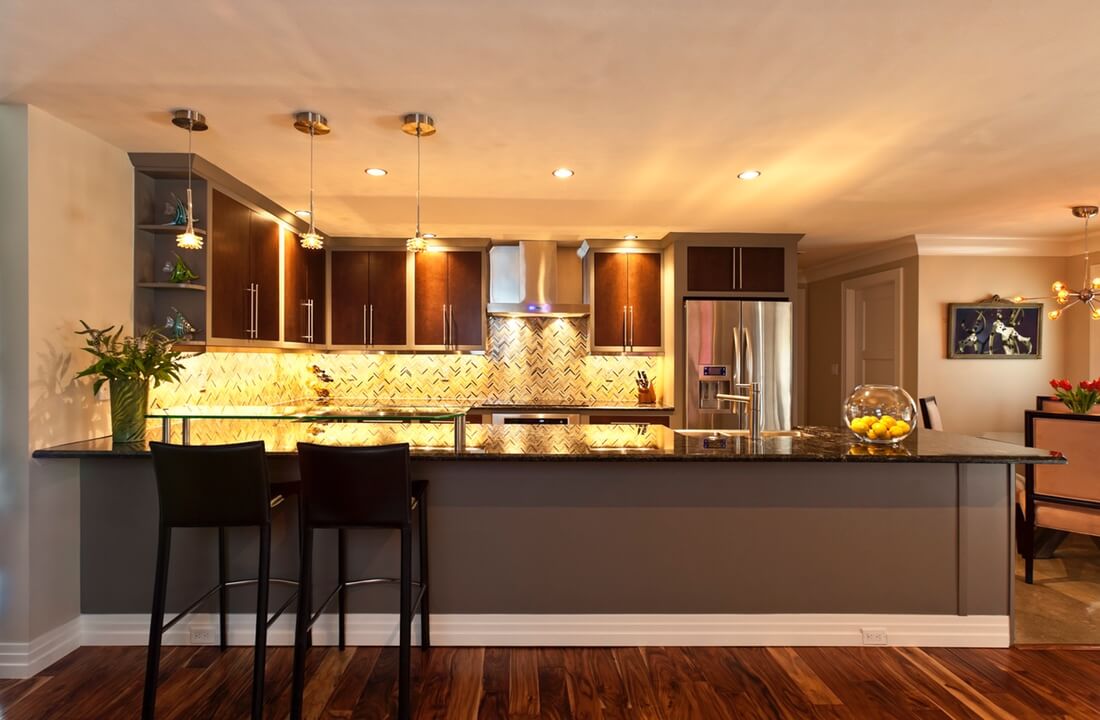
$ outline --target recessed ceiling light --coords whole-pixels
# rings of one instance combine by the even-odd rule
[[[635,234],[628,234],[624,236],[625,241],[626,240],[635,240],[639,237]]]
[[[424,233],[423,232],[422,237],[426,238],[431,239],[436,237],[436,234],[432,233]]]
[[[744,180],[750,180],[758,178],[762,174],[761,171],[753,169],[754,170],[747,170],[742,172],[737,175],[738,178]]]
[[[375,177],[379,177],[384,176],[388,174],[387,170],[380,168],[371,167],[365,170],[366,174]]]
[[[305,219],[309,218],[311,215],[310,211],[302,209],[303,210],[294,210],[294,214],[299,217]]]
[[[569,168],[562,167],[554,170],[552,174],[556,177],[563,179],[572,177],[574,175],[574,171]]]

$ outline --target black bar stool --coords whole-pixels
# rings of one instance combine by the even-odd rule
[[[300,595],[296,625],[291,704],[291,719],[301,719],[308,631],[334,598],[338,596],[339,646],[345,648],[346,590],[353,586],[382,583],[400,583],[398,717],[405,720],[410,712],[411,623],[417,605],[421,611],[421,648],[429,648],[428,550],[426,502],[427,481],[411,481],[408,444],[368,447],[336,447],[299,443],[301,528]],[[401,535],[400,577],[348,580],[346,573],[346,530],[352,528],[387,528],[399,530]],[[315,612],[312,605],[313,530],[323,528],[338,529],[338,584]],[[412,582],[412,508],[418,509],[420,583]],[[415,600],[411,592],[415,583],[420,588]]]
[[[217,592],[219,597],[220,647],[227,648],[227,592],[229,588],[257,584],[256,630],[252,696],[252,719],[262,720],[267,629],[297,597],[295,592],[268,619],[268,593],[270,581],[296,585],[292,580],[270,579],[271,509],[282,501],[282,496],[271,497],[264,443],[260,441],[217,446],[189,446],[150,442],[158,490],[160,514],[158,545],[142,714],[143,720],[154,719],[161,647],[163,634]],[[218,530],[218,584],[169,621],[164,623],[172,528],[215,526]],[[258,579],[228,581],[225,536],[227,527],[257,527],[260,535]]]

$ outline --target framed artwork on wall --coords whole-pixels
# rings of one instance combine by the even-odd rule
[[[956,359],[1041,359],[1041,343],[1042,323],[1044,315],[1042,303],[1014,303],[1003,301],[992,301],[975,304],[949,304],[948,309],[948,357]]]

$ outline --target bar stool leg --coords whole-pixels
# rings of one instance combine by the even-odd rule
[[[147,663],[143,699],[142,720],[154,720],[164,616],[165,612],[171,533],[171,528],[161,524],[158,535],[158,544],[149,640],[147,654]]]
[[[292,720],[300,720],[302,713],[302,703],[305,680],[305,665],[307,646],[308,626],[312,612],[312,563],[313,529],[305,527],[303,522],[301,542],[302,553],[300,562],[297,617],[296,622],[294,655],[293,663],[290,716]]]
[[[420,606],[421,632],[421,648],[427,650],[430,646],[429,609],[430,605],[429,600],[430,587],[429,582],[428,555],[428,540],[426,494],[426,490],[420,499],[418,507],[419,537],[419,575],[422,586],[422,593]]]
[[[400,720],[407,720],[410,716],[410,685],[412,598],[411,585],[411,528],[407,526],[401,528],[400,608],[399,623],[399,673],[398,716]]]
[[[218,571],[219,593],[219,630],[220,648],[223,652],[228,648],[227,637],[227,608],[228,604],[227,569],[228,562],[226,546],[226,531],[225,527],[218,527]]]
[[[346,606],[347,590],[346,586],[347,578],[346,555],[347,551],[346,544],[346,530],[338,527],[337,531],[338,537],[338,579],[339,587],[337,600],[338,604],[338,646],[340,650],[346,650]]]
[[[252,697],[252,720],[263,720],[264,687],[266,656],[270,558],[271,531],[269,526],[261,526],[260,533],[259,562],[257,592],[256,627]]]

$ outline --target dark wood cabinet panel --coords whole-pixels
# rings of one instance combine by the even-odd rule
[[[342,345],[368,345],[368,315],[367,308],[370,303],[368,285],[370,273],[370,265],[371,253],[367,251],[333,251],[331,258],[332,343]]]
[[[622,415],[590,415],[588,418],[588,424],[646,424],[670,426],[670,417],[663,415],[638,415],[624,414]]]
[[[212,194],[212,217],[208,241],[211,258],[212,270],[208,285],[211,305],[211,336],[232,339],[248,339],[251,320],[250,267],[250,209],[216,190]]]
[[[415,254],[415,276],[414,296],[415,301],[414,332],[414,340],[416,345],[444,345],[444,332],[448,301],[447,282],[447,252],[423,252]]]
[[[687,247],[687,290],[692,291],[713,291],[728,292],[734,288],[734,265],[736,248],[730,247],[701,246]]]
[[[762,292],[783,292],[785,288],[785,250],[780,247],[745,247],[740,249],[740,266],[738,270],[738,286],[740,290]]]
[[[250,234],[251,277],[256,289],[256,320],[257,330],[256,339],[272,341],[278,341],[280,328],[279,305],[280,271],[280,229],[276,222],[250,211]]]
[[[628,253],[629,343],[632,348],[653,347],[661,347],[661,255],[654,253]]]
[[[406,253],[402,251],[374,251],[369,253],[368,308],[368,320],[374,345],[405,345],[407,341],[406,319],[407,315],[407,306]],[[373,307],[373,321],[370,311]]]
[[[483,344],[483,292],[482,275],[483,253],[479,251],[460,251],[445,253],[448,260],[448,297],[450,329],[448,341],[451,345],[466,346],[479,346]]]
[[[284,340],[288,342],[305,342],[323,345],[326,341],[325,300],[325,252],[317,250],[302,249],[297,235],[288,232],[285,239],[284,259]],[[310,332],[312,313],[312,338]]]
[[[626,308],[629,304],[628,285],[628,254],[598,252],[593,255],[594,271],[594,281],[591,295],[593,303],[592,342],[593,347],[626,347]]]

